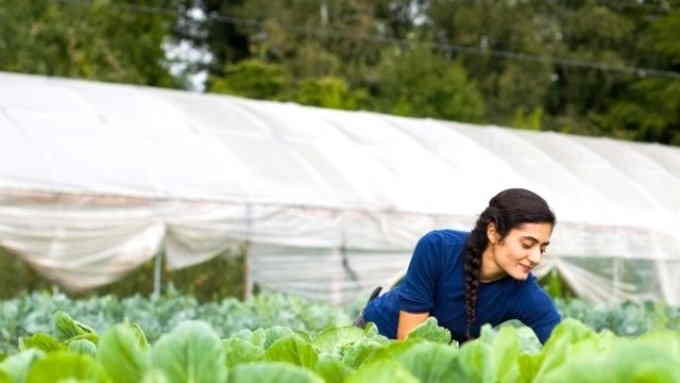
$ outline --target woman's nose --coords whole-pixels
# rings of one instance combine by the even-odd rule
[[[532,250],[529,255],[529,260],[534,266],[539,264],[542,258],[542,254],[540,249],[534,249],[536,250]]]

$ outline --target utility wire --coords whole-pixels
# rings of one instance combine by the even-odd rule
[[[672,10],[670,6],[667,1],[663,1],[659,2],[661,4],[649,4],[643,1],[631,2],[623,2],[619,0],[596,0],[597,4],[602,4],[610,6],[614,8],[623,9],[640,9],[645,10],[650,12],[663,13],[667,13]]]
[[[595,5],[605,5],[615,9],[637,9],[661,14],[671,12],[673,9],[668,1],[659,1],[658,4],[649,4],[649,2],[641,1],[603,0],[595,0]],[[561,6],[559,2],[552,2],[548,5],[554,5]],[[480,0],[468,0],[469,3],[474,3]],[[449,0],[452,2],[456,0]]]
[[[597,62],[551,56],[534,55],[513,51],[481,48],[444,43],[429,42],[425,44],[450,52],[454,52],[465,55],[489,56],[512,60],[552,64],[556,64],[561,66],[600,70],[600,71],[626,73],[641,77],[651,77],[680,79],[680,73],[676,72],[651,68],[624,66],[618,66]],[[352,29],[328,25],[323,28],[313,29],[304,26],[288,25],[281,28],[311,35],[326,37],[333,35],[379,43],[409,46],[412,42],[403,39],[374,35],[356,36]],[[163,14],[177,17],[177,10],[159,7],[129,4],[112,3],[108,5],[118,8],[140,13]],[[222,15],[207,15],[207,19],[214,22],[251,26],[260,28],[264,28],[264,22],[258,20]],[[62,3],[82,5],[88,5],[92,3],[88,0],[54,0]]]

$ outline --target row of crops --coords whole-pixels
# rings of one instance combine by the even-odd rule
[[[530,329],[509,324],[496,329],[484,328],[480,339],[461,345],[451,342],[450,334],[431,319],[414,331],[406,342],[396,342],[380,336],[373,325],[364,330],[349,326],[352,308],[345,310],[288,296],[265,294],[246,302],[231,300],[202,304],[187,296],[168,296],[153,300],[139,296],[120,300],[110,297],[73,301],[59,294],[35,294],[0,303],[0,319],[2,335],[0,361],[0,382],[365,382],[543,382],[680,382],[680,310],[656,305],[625,304],[614,307],[597,307],[578,301],[558,302],[565,319],[542,348]]]
[[[15,352],[18,339],[38,332],[50,333],[53,329],[53,314],[62,311],[101,332],[119,323],[127,321],[138,324],[144,331],[149,340],[156,341],[161,335],[169,332],[182,322],[189,320],[202,320],[211,326],[220,337],[225,337],[243,329],[253,329],[283,326],[296,330],[316,332],[326,328],[351,324],[350,316],[342,309],[328,305],[315,303],[299,297],[279,294],[261,294],[245,302],[234,299],[228,299],[207,303],[200,303],[194,297],[180,294],[170,291],[167,295],[153,300],[143,296],[136,296],[120,299],[113,296],[73,300],[62,294],[56,293],[35,293],[11,300],[0,301],[0,352]]]
[[[73,300],[60,293],[36,293],[9,300],[0,301],[0,352],[14,352],[19,338],[40,332],[48,333],[52,328],[52,315],[58,311],[63,311],[101,332],[119,323],[127,321],[139,324],[152,342],[184,321],[191,320],[201,320],[206,322],[223,338],[243,329],[255,329],[282,326],[301,331],[317,332],[326,328],[349,325],[364,303],[359,301],[347,308],[340,308],[309,301],[298,297],[278,294],[261,294],[246,302],[230,299],[200,304],[195,298],[172,291],[155,300],[140,295],[121,299],[111,296]],[[680,308],[673,308],[649,303],[643,304],[595,305],[577,300],[564,301],[556,300],[557,306],[563,316],[576,319],[597,331],[608,330],[617,335],[640,335],[654,328],[670,328],[680,330]]]

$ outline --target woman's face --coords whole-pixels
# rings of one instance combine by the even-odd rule
[[[518,280],[524,280],[528,278],[529,274],[541,261],[545,251],[549,243],[553,227],[550,223],[526,223],[512,230],[503,240],[499,240],[495,230],[491,230],[490,237],[495,243],[492,247],[492,252],[493,258],[500,269],[512,277]]]

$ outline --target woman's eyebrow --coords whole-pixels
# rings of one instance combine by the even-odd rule
[[[526,239],[529,240],[533,241],[535,243],[539,243],[541,242],[537,239],[531,236],[522,236],[521,239],[524,240]],[[547,246],[551,243],[548,241],[544,243],[541,245]]]

